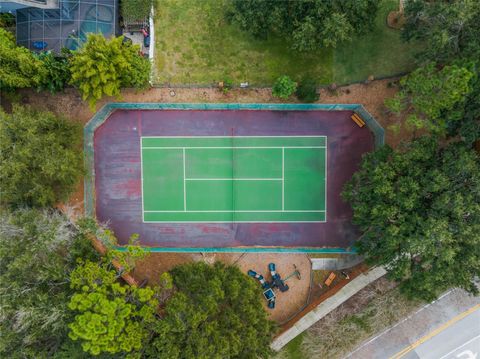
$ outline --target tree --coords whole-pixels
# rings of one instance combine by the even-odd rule
[[[155,297],[155,290],[150,288],[139,288],[134,286],[122,285],[117,282],[117,272],[110,268],[108,263],[101,264],[97,262],[86,261],[81,263],[72,272],[70,276],[71,288],[77,292],[71,297],[69,308],[76,313],[74,320],[69,326],[70,330],[69,337],[73,340],[80,340],[84,351],[93,355],[104,353],[129,353],[135,351],[139,351],[148,340],[151,334],[150,328],[156,320],[156,312],[158,305],[158,301]]]
[[[415,39],[422,41],[423,46],[420,58],[424,60],[438,62],[444,64],[460,59],[480,59],[480,28],[477,23],[480,16],[480,2],[467,0],[444,1],[411,0],[406,2],[405,13],[406,21],[402,35],[407,40]]]
[[[71,83],[77,86],[82,94],[84,100],[88,100],[91,108],[93,109],[97,101],[101,99],[104,95],[111,96],[119,96],[121,88],[127,87],[144,88],[148,85],[150,70],[150,61],[139,54],[140,50],[139,46],[124,42],[122,36],[108,40],[104,38],[102,34],[89,34],[86,42],[79,50],[74,52],[70,60],[71,64],[70,70],[72,75]]]
[[[286,99],[292,95],[295,91],[297,87],[297,84],[289,77],[285,75],[283,75],[277,79],[272,89],[272,96],[277,97],[282,99]]]
[[[41,61],[35,57],[31,51],[23,47],[16,46],[14,35],[4,29],[0,28],[0,90],[9,90],[19,88],[35,87],[40,83],[46,72]]]
[[[390,277],[398,281],[403,281],[401,288],[409,296],[430,300],[449,287],[459,287],[474,293],[478,292],[474,279],[480,275],[480,158],[474,150],[462,143],[454,143],[442,148],[433,137],[421,137],[395,151],[387,146],[365,156],[360,169],[345,187],[343,195],[353,208],[353,220],[364,233],[357,243],[360,253],[366,255],[368,263],[386,266]]]
[[[227,13],[227,19],[237,24],[240,28],[256,37],[265,39],[270,36],[279,36],[290,42],[292,49],[299,51],[309,51],[325,47],[334,47],[342,42],[350,40],[353,34],[362,34],[373,28],[376,13],[378,9],[378,0],[368,0],[299,1],[291,0],[285,1],[267,0],[232,0],[230,9]]]
[[[72,319],[67,307],[71,293],[68,283],[69,274],[75,266],[77,258],[96,260],[97,255],[88,239],[61,213],[51,210],[20,209],[10,213],[6,211],[0,212],[0,296],[1,300],[0,313],[0,356],[4,358],[51,358],[63,351],[70,353],[78,352],[78,349],[69,344],[67,323]],[[65,358],[74,357],[66,354]]]
[[[80,145],[82,139],[80,128],[77,124],[56,116],[49,112],[41,112],[28,107],[14,106],[12,114],[7,114],[0,110],[0,165],[1,203],[15,207],[25,205],[39,207],[51,206],[67,198],[74,189],[83,172]]]
[[[173,359],[178,358],[263,358],[268,356],[270,352],[269,346],[274,330],[273,323],[267,320],[267,315],[260,302],[261,298],[261,291],[257,284],[242,273],[237,267],[224,265],[218,262],[212,266],[199,262],[182,265],[173,269],[171,273],[177,292],[169,299],[163,312],[162,319],[156,324],[156,335],[146,352],[148,357]]]
[[[401,89],[394,98],[386,101],[387,107],[393,112],[399,114],[403,112],[407,114],[406,124],[416,128],[426,128],[432,132],[441,133],[445,133],[447,128],[447,119],[445,112],[451,111],[456,105],[465,101],[466,97],[472,90],[470,82],[474,75],[468,68],[455,65],[446,66],[439,70],[434,63],[428,63],[400,80]]]

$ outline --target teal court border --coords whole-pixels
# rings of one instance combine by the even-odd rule
[[[100,109],[84,127],[84,156],[87,172],[84,182],[84,194],[85,212],[87,216],[95,217],[95,174],[94,151],[94,131],[105,122],[114,111],[119,110],[254,110],[277,111],[352,111],[358,114],[365,122],[367,127],[374,135],[376,149],[384,144],[385,133],[383,128],[361,104],[264,104],[252,103],[248,104],[230,103],[108,103]],[[168,247],[143,247],[150,252],[182,252],[186,253],[211,252],[225,252],[234,253],[243,252],[294,253],[317,253],[356,254],[355,248],[313,248],[261,247],[197,247],[193,248],[189,247],[180,248]],[[125,251],[125,247],[119,245],[118,250]]]

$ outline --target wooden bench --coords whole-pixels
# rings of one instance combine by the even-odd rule
[[[325,283],[326,286],[330,286],[333,281],[334,280],[336,276],[334,272],[331,272],[327,279],[326,279],[324,283]]]
[[[351,117],[351,118],[359,127],[363,127],[365,126],[365,122],[360,118],[358,114],[354,113]]]

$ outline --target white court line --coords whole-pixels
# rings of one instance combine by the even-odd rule
[[[197,149],[234,149],[238,150],[243,149],[280,149],[284,148],[291,149],[304,149],[317,148],[321,149],[322,148],[326,148],[326,146],[268,146],[184,146],[147,146],[142,149],[162,150],[181,149],[183,148],[188,150]]]
[[[184,203],[184,211],[186,211],[186,161],[185,152],[185,148],[183,148],[183,185]]]
[[[281,181],[284,179],[280,178],[185,178],[186,181],[237,181]]]
[[[473,338],[469,340],[461,345],[457,347],[445,355],[438,359],[443,359],[445,358],[454,352],[466,345],[479,338],[480,338],[480,335],[478,335]]]
[[[327,205],[328,193],[327,189],[328,171],[327,173],[328,167],[328,161],[327,150],[328,152],[327,143],[328,139],[326,137],[325,139],[325,146],[326,144],[325,151],[325,165],[324,163],[325,169],[324,173],[325,177],[325,190],[324,194],[325,198],[324,203],[325,201],[325,212],[327,209]],[[327,213],[325,216],[325,222],[327,219]]]
[[[144,222],[144,188],[143,190],[144,185],[143,166],[143,154],[142,143],[142,139],[140,139],[140,155],[141,159],[140,163],[141,167],[141,194],[142,212],[142,222]]]
[[[288,213],[292,212],[293,213],[322,213],[326,210],[190,210],[186,211],[182,210],[146,210],[145,213],[184,213],[182,212],[191,213],[228,213],[232,212],[253,213],[270,213],[274,212],[275,213],[283,212]]]
[[[231,137],[240,138],[294,138],[325,138],[328,136],[322,135],[270,135],[266,136],[258,135],[246,135],[224,136],[218,136],[206,135],[204,136],[142,136],[142,138],[150,138],[154,139],[159,138],[233,138]]]
[[[189,221],[185,220],[187,221],[143,221],[143,223],[167,223],[182,224],[197,223],[201,223],[205,224],[206,223],[227,224],[231,224],[233,222],[229,221],[212,221],[208,220],[200,221]],[[235,220],[235,223],[265,223],[269,224],[274,223],[326,223],[326,221],[310,221],[306,220],[302,221],[284,221],[280,220],[274,221],[239,221]]]
[[[283,211],[285,207],[284,204],[284,199],[285,195],[284,186],[284,163],[285,153],[285,149],[283,146],[282,151],[282,209]]]

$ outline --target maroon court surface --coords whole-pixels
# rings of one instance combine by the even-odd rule
[[[96,216],[99,221],[107,223],[115,233],[121,244],[126,244],[132,234],[138,234],[142,245],[154,247],[188,248],[271,247],[323,247],[348,248],[358,238],[358,232],[351,222],[352,213],[349,205],[342,200],[340,195],[343,186],[358,168],[363,154],[374,149],[374,137],[367,127],[359,128],[350,118],[352,111],[215,110],[115,110],[95,132],[94,143]],[[328,136],[327,169],[327,217],[325,223],[142,223],[142,199],[140,137],[145,136],[230,136],[233,132],[238,136]]]

